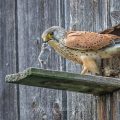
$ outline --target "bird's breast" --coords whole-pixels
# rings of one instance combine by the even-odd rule
[[[65,58],[69,60],[71,60],[76,63],[82,64],[81,56],[85,56],[94,58],[95,59],[99,58],[99,56],[97,52],[93,51],[81,51],[76,49],[72,49],[60,44],[61,43],[59,43],[55,41],[49,41],[49,45],[53,47],[57,53],[64,57]]]

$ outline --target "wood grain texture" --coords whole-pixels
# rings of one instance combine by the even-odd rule
[[[98,109],[100,105],[101,111],[98,111],[99,114],[100,112],[98,119],[101,120],[101,119],[106,120],[110,119],[111,120],[118,120],[120,119],[119,114],[119,107],[118,109],[119,103],[119,91],[117,92],[112,93],[114,94],[109,94],[105,96],[101,96],[99,100],[98,101]],[[106,20],[107,20],[105,24],[107,25],[107,28],[113,26],[117,24],[119,24],[120,21],[117,21],[112,18],[112,16],[110,16],[110,13],[113,11],[119,10],[120,1],[118,0],[110,0],[105,4],[107,5],[106,8],[109,14],[106,14]],[[103,68],[107,66],[108,66],[112,69],[115,69],[116,70],[120,68],[120,57],[118,56],[117,56],[113,58],[108,60],[104,60],[103,63]],[[120,75],[116,76],[119,77],[120,77]]]
[[[65,24],[66,22],[65,26],[67,29],[78,30],[85,31],[83,30],[89,31],[93,31],[94,25],[94,14],[93,16],[94,11],[94,7],[93,0],[88,1],[86,0],[70,0],[70,2],[66,1],[66,8]],[[96,112],[95,114],[96,105],[95,100],[96,98],[91,95],[85,94],[80,93],[68,92],[67,98],[68,96],[67,102],[68,112],[67,116],[69,117],[66,119],[71,120],[89,120],[94,119],[96,120]],[[80,73],[81,69],[81,66],[77,64],[75,64],[67,60],[66,65],[66,69],[69,73],[70,72]]]
[[[119,106],[120,102],[119,104],[120,100],[120,96],[119,98],[120,92],[119,90],[117,93],[116,91],[113,95],[111,105],[112,103],[113,108],[112,112],[112,116],[114,120],[119,120],[120,118],[120,110]],[[114,69],[116,70],[119,69],[120,71],[119,67],[120,69],[120,56],[116,56],[116,57],[110,60],[109,61],[109,66]],[[111,0],[110,3],[111,1],[111,6],[110,10],[111,12],[115,10],[116,12],[116,10],[120,10],[119,5],[120,7],[120,1],[118,0],[113,1],[115,0]],[[119,24],[120,22],[120,20],[117,20],[117,21],[112,18],[112,15],[111,18],[112,25],[117,24]],[[119,77],[120,79],[120,75],[119,73],[117,77]]]
[[[105,120],[112,119],[112,111],[111,107],[112,109],[111,98],[113,97],[109,97],[112,95],[107,94],[109,95],[98,97],[100,98],[96,101],[98,101],[97,104],[98,102],[97,106],[98,120],[102,120],[100,119]],[[98,15],[99,16],[98,18],[99,22],[99,26],[102,28],[98,30],[103,31],[101,30],[105,29],[111,26],[110,12],[110,8],[109,6],[111,5],[110,1],[105,0],[105,1],[100,0],[99,3],[101,3],[101,8],[99,5],[98,8],[100,11]],[[105,65],[104,62],[106,61],[101,62],[103,63],[101,67],[103,67],[104,69]]]
[[[120,20],[116,20],[111,17],[111,12],[120,10],[120,0],[57,0],[52,0],[52,2],[49,0],[15,0],[18,2],[15,9],[15,1],[9,0],[4,0],[0,2],[0,16],[2,16],[0,19],[0,56],[0,79],[1,77],[0,86],[0,96],[1,100],[0,109],[0,120],[36,120],[40,119],[43,120],[47,120],[60,119],[59,114],[56,119],[55,110],[58,110],[61,115],[63,120],[95,120],[99,119],[97,115],[97,108],[96,104],[99,99],[91,95],[83,94],[82,93],[68,92],[55,90],[51,90],[44,88],[42,89],[31,87],[20,86],[20,93],[16,93],[16,87],[4,83],[4,75],[11,73],[16,72],[16,68],[19,67],[19,71],[21,71],[28,67],[41,67],[37,60],[38,55],[40,51],[37,47],[36,42],[32,39],[39,38],[43,31],[47,28],[53,25],[60,25],[68,29],[78,30],[97,31],[101,31],[114,25],[119,24]],[[115,120],[119,120],[119,99],[119,91],[112,95],[102,96],[101,100],[102,108],[107,111],[103,113],[105,116],[103,120],[111,119]],[[52,50],[50,57],[46,65],[43,66],[44,69],[61,70],[61,71],[65,70],[71,72],[79,73],[81,69],[79,65],[66,61],[60,57]],[[108,65],[112,68],[116,69],[120,67],[120,57],[116,57],[110,60],[105,60],[102,65],[103,68]],[[15,42],[18,37],[19,62],[19,66],[16,66],[16,44]],[[15,30],[15,23],[17,24],[15,20],[15,12],[18,17],[18,36]],[[18,100],[18,107],[17,104],[17,97],[21,99]],[[42,40],[40,40],[40,47],[42,43]],[[15,11],[17,7],[18,11]],[[19,114],[18,116],[17,111]],[[103,116],[103,114],[100,115]]]
[[[53,25],[57,25],[60,24],[61,20],[60,13],[60,0],[53,0],[52,2],[49,0],[28,0],[30,1],[22,0],[24,1],[18,0],[18,27],[19,35],[18,33],[19,53],[19,70],[21,71],[26,68],[31,66],[32,67],[41,67],[38,61],[38,55],[40,51],[40,49],[38,49],[36,44],[34,44],[34,42],[33,38],[37,37],[41,39],[41,37],[40,37],[43,31],[47,28]],[[50,90],[45,88],[39,89],[41,88],[28,87],[20,86],[20,120],[31,120],[35,119],[36,120],[40,119],[47,120],[53,120],[55,114],[53,114],[54,105],[55,103],[59,104],[60,110],[61,111],[62,111],[62,117],[64,117],[64,111],[63,111],[61,110],[65,107],[61,104],[64,102],[64,98],[66,102],[66,100],[65,96],[63,96],[64,91],[52,90]],[[48,59],[48,62],[42,67],[45,69],[60,70],[64,69],[64,67],[63,62],[57,54],[55,54],[54,50],[52,50]],[[42,40],[41,40],[39,46],[43,45],[42,44]],[[59,63],[62,61],[63,63]]]
[[[6,82],[10,83],[14,83],[19,84],[31,86],[42,87],[57,89],[66,90],[75,91],[79,92],[88,93],[96,95],[101,95],[114,92],[115,91],[119,89],[120,89],[120,79],[111,78],[107,77],[97,76],[84,75],[69,73],[65,72],[53,71],[41,69],[33,68],[29,68],[23,71],[23,72],[6,76]]]
[[[16,31],[15,26],[16,28],[15,21],[15,0],[3,0],[5,1],[0,1],[0,120],[18,120],[18,116],[17,99],[17,89],[16,85],[12,85],[8,84],[5,83],[5,75],[8,74],[12,73],[16,73]]]

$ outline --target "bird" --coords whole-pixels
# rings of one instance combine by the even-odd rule
[[[120,36],[111,34],[101,34],[96,32],[82,31],[68,31],[63,28],[59,26],[53,26],[43,31],[43,32],[41,36],[44,42],[48,43],[56,52],[65,58],[74,62],[82,65],[82,69],[81,74],[84,75],[90,73],[94,75],[99,75],[100,73],[100,69],[98,65],[97,60],[100,59],[110,58],[114,56],[115,55],[120,54]]]

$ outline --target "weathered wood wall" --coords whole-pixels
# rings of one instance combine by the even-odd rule
[[[110,15],[111,12],[115,10],[120,10],[120,0],[2,0],[0,2],[0,120],[97,120],[99,116],[97,116],[97,97],[90,95],[72,92],[53,90],[43,88],[39,88],[24,86],[9,85],[4,82],[4,78],[6,74],[12,73],[24,70],[26,68],[31,66],[34,67],[41,67],[37,59],[40,49],[38,49],[37,44],[33,39],[40,37],[41,33],[47,28],[53,25],[61,25],[67,29],[71,29],[73,25],[75,29],[79,30],[96,31],[100,31],[115,24],[120,21],[115,21]],[[46,69],[61,70],[79,73],[80,71],[80,66],[73,63],[67,60],[66,61],[58,55],[52,50],[48,61],[46,66],[41,66]],[[118,104],[119,106],[119,97],[120,93],[114,93],[114,102],[116,98],[118,100],[114,104],[114,111],[115,113],[114,118],[111,114],[110,105],[110,95],[106,96],[107,99],[106,102],[107,115],[109,120],[119,120],[120,118]],[[118,64],[120,65],[119,58],[115,58],[114,60],[104,61],[104,65],[109,64],[115,68]],[[115,66],[114,62],[119,63]],[[42,44],[42,39],[39,43]]]
[[[6,84],[4,80],[6,74],[10,74],[11,73],[16,72],[17,68],[16,60],[16,29],[15,12],[15,1],[13,0],[0,0],[0,120],[18,120],[18,107],[17,94],[18,90],[17,86],[13,85]]]

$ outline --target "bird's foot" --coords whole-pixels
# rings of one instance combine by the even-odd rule
[[[120,70],[114,69],[112,69],[108,66],[103,69],[104,76],[111,77],[118,77],[120,74]]]
[[[83,75],[85,75],[89,72],[88,71],[86,67],[83,67],[83,69],[80,74]]]

